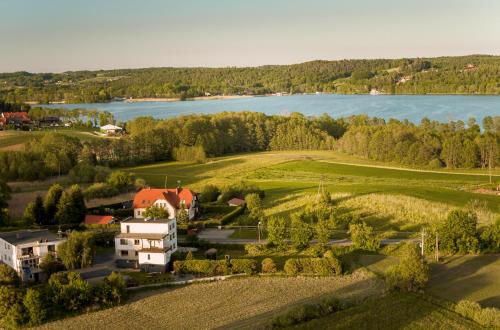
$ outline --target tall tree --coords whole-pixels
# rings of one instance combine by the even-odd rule
[[[46,220],[46,224],[56,224],[55,217],[57,210],[57,206],[61,197],[63,193],[63,189],[61,185],[57,184],[53,184],[50,188],[45,198],[44,205]]]
[[[5,182],[0,179],[0,226],[4,225],[7,221],[8,213],[7,214],[8,200],[10,199],[10,195],[11,191],[9,187]]]

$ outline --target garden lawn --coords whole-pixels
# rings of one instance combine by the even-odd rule
[[[318,300],[328,296],[334,296],[344,301],[360,301],[367,297],[381,294],[383,288],[378,277],[362,272],[350,276],[338,277],[322,277],[318,278],[308,277],[250,277],[192,285],[182,287],[143,292],[133,296],[130,302],[121,306],[58,321],[44,325],[39,329],[140,329],[151,328],[192,329],[234,328],[245,329],[256,329],[263,328],[270,318],[292,306]]]

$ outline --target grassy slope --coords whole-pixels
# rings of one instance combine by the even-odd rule
[[[6,150],[13,146],[22,146],[30,140],[36,138],[40,138],[48,132],[52,131],[52,130],[38,131],[10,131],[0,131],[0,150]],[[69,136],[78,138],[83,141],[87,141],[99,138],[98,136],[92,135],[90,131],[82,131],[66,129],[53,130],[54,131]]]
[[[163,187],[167,175],[168,185],[174,184],[177,180],[196,189],[207,183],[224,184],[243,179],[258,184],[270,198],[266,198],[266,205],[274,200],[284,198],[294,194],[316,193],[320,177],[324,174],[325,186],[330,192],[349,193],[356,195],[372,193],[399,194],[425,199],[430,201],[447,203],[453,206],[462,206],[472,199],[484,200],[492,211],[496,212],[500,211],[498,196],[479,194],[467,191],[478,185],[485,184],[489,179],[485,176],[421,172],[384,168],[373,168],[351,165],[334,164],[324,162],[339,158],[339,154],[331,152],[268,152],[217,158],[205,164],[191,164],[175,162],[169,162],[131,168],[127,170],[144,179],[152,186]],[[495,176],[493,180],[500,181],[500,176]]]
[[[500,308],[500,283],[499,279],[500,269],[500,255],[496,254],[491,255],[469,256],[471,255],[446,257],[438,265],[429,258],[431,269],[430,277],[426,292],[444,299],[451,300],[457,302],[464,299],[475,301],[479,303],[484,307],[493,307]],[[354,256],[354,268],[362,266],[377,274],[382,275],[388,267],[397,263],[398,261],[397,257],[378,255],[362,255],[360,256]]]
[[[431,275],[428,287],[428,292],[439,297],[456,301],[463,299],[473,300],[478,302],[484,307],[495,307],[500,308],[500,255],[494,255],[470,256],[456,256],[445,259],[445,262],[431,265]]]
[[[156,328],[185,329],[231,328],[250,329],[262,328],[269,318],[291,306],[319,299],[326,295],[333,295],[343,300],[358,301],[368,296],[380,295],[382,288],[378,279],[365,273],[358,273],[352,276],[321,278],[283,278],[279,277],[245,278],[193,285],[172,289],[167,289],[144,292],[133,298],[131,302],[121,306],[52,323],[41,327],[45,329],[133,329]]]
[[[381,298],[369,300],[360,305],[331,315],[323,318],[317,319],[295,327],[299,329],[481,329],[481,327],[473,322],[465,319],[461,317],[457,314],[413,295],[407,294],[391,294]]]

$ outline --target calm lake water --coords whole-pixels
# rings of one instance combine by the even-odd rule
[[[126,121],[139,116],[152,116],[156,118],[166,118],[186,114],[207,114],[225,111],[249,111],[262,112],[266,114],[288,114],[292,112],[299,112],[305,115],[319,115],[326,113],[336,118],[357,114],[366,114],[387,119],[407,119],[418,124],[423,117],[444,122],[451,120],[461,120],[465,121],[470,117],[475,117],[480,122],[484,116],[500,116],[500,96],[471,96],[431,95],[412,96],[406,95],[379,95],[375,96],[367,95],[345,95],[325,94],[323,95],[303,95],[258,97],[221,100],[208,100],[173,102],[141,102],[133,103],[121,102],[53,105],[49,107],[82,108],[104,110],[113,114],[118,121]]]

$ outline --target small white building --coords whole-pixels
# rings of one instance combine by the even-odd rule
[[[121,222],[121,232],[115,237],[115,248],[118,261],[119,264],[140,269],[149,272],[163,272],[167,270],[167,264],[170,262],[171,256],[177,249],[177,231],[175,219],[167,219],[133,218]]]
[[[113,125],[110,124],[100,127],[100,130],[108,135],[114,135],[117,133],[123,132],[121,131],[124,130],[120,127]]]
[[[161,207],[167,211],[170,219],[176,218],[179,211],[185,209],[188,213],[190,220],[194,218],[198,210],[198,205],[197,196],[190,189],[178,187],[180,188],[168,189],[160,189],[144,188],[136,194],[133,201],[134,217],[137,218],[144,218],[144,213],[148,207],[153,206]]]
[[[6,264],[15,270],[23,281],[39,281],[43,275],[42,271],[39,267],[40,260],[49,253],[56,253],[57,246],[65,240],[60,238],[47,230],[21,230],[23,231],[3,232],[0,233],[0,263]]]

